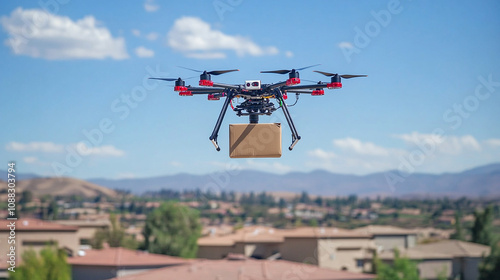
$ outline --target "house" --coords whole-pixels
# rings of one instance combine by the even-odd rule
[[[282,235],[280,235],[278,230],[270,227],[258,226],[249,226],[241,229],[234,233],[223,235],[210,235],[198,239],[198,258],[211,259],[221,259],[225,258],[231,253],[238,254],[242,254],[248,257],[259,258],[257,259],[267,258],[279,252],[280,245],[282,244],[284,239]]]
[[[449,280],[452,274],[452,269],[453,257],[448,254],[430,251],[428,252],[418,250],[418,246],[413,248],[405,249],[400,250],[400,256],[407,258],[416,263],[417,265],[419,275],[421,278],[430,280],[434,279],[438,279],[441,274],[447,277],[445,278]],[[395,251],[383,251],[378,255],[379,259],[388,264],[392,265],[395,257]],[[367,259],[368,263],[373,260]]]
[[[452,278],[459,277],[463,280],[474,280],[479,278],[479,265],[483,257],[489,255],[491,247],[470,242],[455,240],[444,240],[442,241],[425,244],[420,244],[414,248],[422,252],[435,252],[449,255],[452,259],[452,267],[451,274]]]
[[[229,255],[226,259],[216,260],[204,260],[194,261],[190,264],[147,271],[148,272],[111,279],[112,280],[139,280],[146,279],[150,280],[177,279],[202,280],[245,279],[259,280],[282,279],[321,280],[363,280],[374,279],[375,275],[369,274],[357,273],[321,268],[308,264],[298,263],[282,260],[262,260],[248,259],[240,255]]]
[[[49,245],[56,245],[60,248],[64,248],[69,256],[75,255],[78,251],[79,247],[79,243],[77,235],[78,229],[76,226],[62,225],[57,223],[30,218],[22,218],[15,221],[16,243],[16,255],[21,256],[25,250],[32,249],[38,251]],[[9,227],[7,225],[11,222],[6,220],[0,220],[0,244],[8,244],[7,241],[10,231]],[[3,248],[1,253],[3,256]]]
[[[99,250],[85,250],[76,256],[68,258],[68,262],[71,266],[72,270],[72,280],[85,280],[89,279],[96,280],[107,279],[140,273],[153,269],[176,266],[188,263],[190,262],[182,258],[131,250],[123,248],[108,248]]]
[[[359,260],[372,253],[376,248],[370,235],[343,229],[331,228],[302,227],[294,229],[277,229],[266,227],[259,227],[255,226],[241,229],[235,233],[223,236],[208,236],[198,239],[198,258],[217,259],[222,259],[233,253],[260,259],[275,258],[291,261],[316,265],[320,267],[358,272],[371,269],[370,264]]]
[[[77,235],[79,242],[81,249],[89,249],[91,240],[94,238],[96,232],[100,230],[105,230],[110,228],[111,224],[109,220],[55,220],[54,222],[62,225],[73,226],[78,227]]]
[[[283,230],[281,233],[284,239],[283,243],[280,247],[280,252],[282,259],[296,262],[313,264],[323,268],[327,268],[346,271],[361,272],[371,270],[371,263],[366,263],[360,260],[371,254],[376,248],[371,235],[338,228],[314,227],[302,227],[290,230]]]
[[[21,257],[26,250],[32,249],[38,252],[48,245],[57,245],[58,248],[64,249],[69,256],[76,254],[79,247],[79,243],[77,235],[78,227],[74,226],[69,226],[41,220],[29,218],[22,218],[15,221],[15,243],[16,265],[22,264],[22,259]],[[10,246],[7,246],[10,233],[10,229],[8,225],[12,221],[4,220],[0,220],[0,251],[0,278],[7,278],[7,250]]]
[[[413,230],[409,230],[393,226],[371,225],[354,229],[355,232],[366,234],[373,236],[374,241],[379,250],[392,250],[395,248],[401,249],[405,249],[413,247],[416,245],[417,237],[417,233]]]

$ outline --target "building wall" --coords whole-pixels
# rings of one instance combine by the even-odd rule
[[[44,248],[48,242],[57,242],[58,248],[69,248],[73,255],[77,253],[79,248],[79,242],[76,231],[63,232],[61,231],[51,231],[47,232],[37,231],[16,231],[16,242],[15,243],[17,260],[17,264],[22,263],[21,257],[23,252],[31,248],[37,252]],[[9,232],[0,232],[0,244],[7,244],[8,240]],[[0,252],[0,253],[4,254],[4,248]]]
[[[384,251],[385,250],[392,250],[395,248],[403,249],[406,248],[407,240],[407,236],[405,235],[396,235],[392,236],[384,235],[385,236],[375,235],[374,239],[376,246],[382,246]]]
[[[416,246],[417,242],[417,236],[415,235],[407,235],[406,241],[407,240],[406,244],[406,248],[411,248],[415,246]]]
[[[318,239],[318,254],[319,266],[325,268],[329,268],[337,270],[345,270],[353,272],[363,272],[365,265],[363,259],[367,258],[372,255],[369,253],[374,246],[372,239],[346,239]]]
[[[482,258],[476,257],[465,257],[462,262],[464,266],[463,269],[464,275],[464,280],[475,280],[479,278],[479,267],[480,263],[482,260]]]
[[[72,265],[72,280],[90,280],[88,279],[97,280],[101,280],[113,278],[118,276],[116,267],[110,267],[102,266],[104,267],[88,266],[84,266]]]
[[[280,252],[281,247],[281,243],[248,243],[244,245],[244,248],[245,256],[250,257],[258,258],[261,259],[265,259],[278,252]]]
[[[198,246],[197,258],[212,259],[222,259],[226,257],[229,253],[244,254],[244,246]]]
[[[317,238],[294,238],[286,237],[281,247],[280,251],[281,253],[282,259],[292,261],[311,264],[318,265],[318,261],[317,257],[318,253],[318,242]]]
[[[418,261],[418,265],[419,273],[420,277],[426,279],[437,279],[440,273],[444,271],[447,278],[451,277],[452,273],[452,259],[444,259],[442,260],[426,260]]]

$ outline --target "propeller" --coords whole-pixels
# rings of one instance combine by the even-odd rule
[[[225,70],[220,70],[206,71],[198,70],[181,66],[178,66],[178,67],[189,70],[196,72],[213,75],[219,75],[230,72],[239,71],[239,69]]]
[[[346,75],[348,74],[340,75],[332,73],[325,72],[321,71],[314,71],[312,72],[316,72],[324,75],[329,77],[337,75],[343,78],[348,79],[358,77],[367,77],[367,75]]]
[[[159,80],[170,81],[175,81],[181,78],[160,78],[150,77],[149,79]]]
[[[264,71],[260,71],[260,73],[271,73],[282,74],[286,74],[291,72],[295,72],[299,70],[303,70],[309,68],[321,65],[322,64],[315,64],[317,65],[313,65],[300,68],[288,70],[276,70]]]

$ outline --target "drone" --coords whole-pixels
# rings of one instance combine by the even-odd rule
[[[288,70],[281,70],[261,71],[260,73],[288,74],[288,80],[270,84],[265,84],[258,80],[246,80],[244,84],[225,84],[212,81],[212,75],[216,76],[230,72],[239,71],[239,69],[224,70],[204,71],[183,67],[185,69],[201,73],[198,87],[196,86],[185,85],[185,81],[181,78],[162,78],[152,77],[152,79],[167,81],[175,81],[174,91],[179,92],[179,96],[207,95],[208,101],[215,101],[225,97],[224,103],[221,110],[213,131],[209,139],[214,145],[216,150],[221,151],[217,140],[219,131],[225,115],[230,106],[237,116],[249,116],[249,124],[257,124],[259,120],[259,115],[272,115],[272,113],[281,108],[291,131],[292,137],[292,142],[288,149],[291,151],[301,138],[296,129],[290,114],[288,108],[296,104],[300,94],[309,94],[312,96],[321,96],[325,94],[323,89],[338,89],[342,88],[342,84],[341,79],[349,79],[359,77],[367,77],[367,75],[343,75],[320,71],[312,71],[332,78],[328,84],[320,81],[314,84],[300,85],[301,81],[299,75],[299,71],[320,65],[318,64],[300,68]],[[284,102],[288,97],[288,93],[296,93],[296,102],[292,105],[288,105]],[[236,106],[233,106],[233,99],[241,97],[244,101]],[[271,99],[276,99],[279,105],[277,108]]]

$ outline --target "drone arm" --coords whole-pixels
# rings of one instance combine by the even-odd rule
[[[280,89],[293,92],[295,90],[301,90],[308,89],[312,89],[312,90],[320,88],[320,89],[325,88],[327,88],[327,84],[323,83],[320,84],[306,85],[288,86],[285,86]]]
[[[292,133],[292,143],[289,147],[290,152],[301,138],[298,134],[298,133],[292,120],[286,104],[283,98],[283,94],[279,88],[275,88],[274,93],[276,98],[282,105],[283,112],[290,128]]]
[[[206,94],[219,93],[224,91],[226,89],[222,88],[211,88],[193,87],[187,87],[187,90],[193,93],[194,94]]]
[[[267,89],[272,90],[276,88],[278,88],[286,85],[286,81],[282,82],[280,82],[273,84],[267,85]]]
[[[228,89],[239,89],[242,87],[239,85],[233,85],[218,83],[214,82],[213,85],[213,87],[216,87]]]
[[[220,152],[220,148],[217,141],[218,133],[220,129],[223,120],[226,112],[229,106],[230,102],[233,98],[235,94],[231,91],[227,91],[227,95],[220,113],[214,129],[209,139],[213,144],[218,152],[219,150]]]

